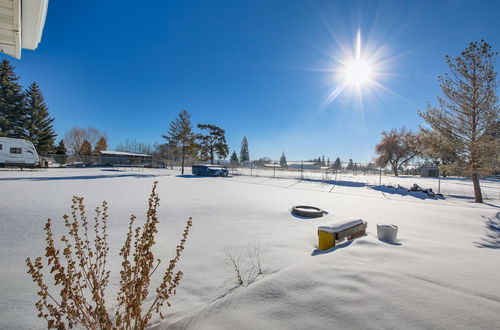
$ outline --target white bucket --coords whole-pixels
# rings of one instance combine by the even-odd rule
[[[390,243],[396,243],[397,237],[398,226],[394,225],[377,224],[377,235],[379,240]]]

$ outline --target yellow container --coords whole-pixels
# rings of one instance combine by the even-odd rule
[[[318,249],[321,250],[327,250],[335,246],[335,243],[334,234],[331,228],[329,227],[319,227],[318,230]]]

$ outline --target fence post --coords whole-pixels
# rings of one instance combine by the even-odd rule
[[[303,178],[303,161],[301,161],[301,181]]]
[[[441,177],[440,172],[438,169],[438,194],[440,194],[440,179]]]
[[[379,186],[381,186],[381,180],[382,172],[382,168],[380,168],[379,177]]]
[[[250,169],[251,171],[250,176],[252,176],[252,165],[254,164],[250,163]]]
[[[276,163],[274,161],[273,164],[273,178],[275,178]]]

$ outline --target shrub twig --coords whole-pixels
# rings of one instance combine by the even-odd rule
[[[165,304],[170,307],[169,298],[175,294],[183,275],[181,271],[174,271],[184,249],[192,222],[189,217],[175,255],[171,260],[155,293],[153,301],[148,307],[145,303],[148,296],[151,278],[161,263],[160,259],[155,260],[152,249],[156,242],[155,237],[158,223],[157,210],[160,201],[157,191],[156,181],[149,197],[145,225],[134,228],[135,216],[131,216],[124,244],[119,253],[122,260],[117,298],[118,305],[114,313],[110,313],[106,307],[105,295],[111,272],[106,270],[107,259],[109,248],[107,231],[108,205],[104,200],[101,206],[96,208],[92,235],[90,235],[89,224],[85,211],[84,198],[73,196],[70,216],[64,214],[63,219],[68,234],[61,236],[62,251],[56,247],[52,226],[52,220],[48,219],[44,229],[46,234],[46,246],[45,251],[46,265],[53,277],[53,286],[61,288],[57,296],[49,291],[49,287],[44,277],[44,265],[41,257],[26,260],[28,272],[39,289],[37,293],[40,298],[35,305],[38,311],[38,316],[45,319],[49,328],[65,329],[79,325],[91,329],[145,329],[154,313],[159,313],[162,319],[161,309]]]

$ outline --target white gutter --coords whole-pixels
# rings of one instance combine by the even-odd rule
[[[33,50],[37,48],[41,40],[47,12],[48,4],[48,0],[0,0],[0,51],[16,58],[21,59],[21,48]]]
[[[45,22],[48,5],[48,0],[22,0],[22,27],[21,34],[22,48],[26,49],[35,50],[40,42],[42,35]]]
[[[19,59],[21,52],[21,0],[0,0],[0,51]]]

